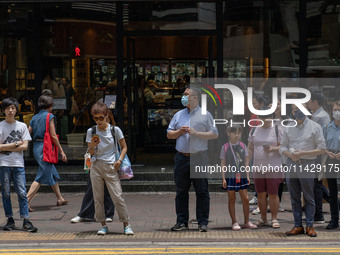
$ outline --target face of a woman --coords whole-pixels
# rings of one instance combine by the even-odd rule
[[[281,102],[278,98],[277,107],[275,111],[275,115],[277,115],[277,116],[281,114]]]
[[[252,102],[253,100],[253,105],[256,110],[259,110],[261,108],[262,104],[260,104],[254,97],[253,99]]]
[[[338,105],[334,103],[333,106],[332,112],[333,111],[340,111],[340,105]]]
[[[103,113],[100,113],[93,115],[93,119],[96,123],[97,124],[99,129],[105,129],[107,126],[107,121],[108,115],[104,115]]]

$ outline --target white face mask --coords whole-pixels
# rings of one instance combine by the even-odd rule
[[[333,111],[333,118],[336,120],[340,120],[340,111]]]

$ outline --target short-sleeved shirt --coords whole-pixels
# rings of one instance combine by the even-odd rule
[[[253,151],[254,166],[259,166],[263,165],[270,166],[280,166],[282,163],[281,154],[273,152],[271,153],[266,153],[264,150],[263,145],[276,146],[281,143],[283,132],[282,128],[278,125],[278,133],[276,136],[275,126],[267,128],[256,127],[255,132],[250,132],[248,140],[254,144],[254,153]]]
[[[5,120],[0,122],[0,143],[5,144],[12,143],[18,141],[30,141],[31,137],[26,124],[22,122],[16,121],[13,123],[9,123]],[[6,151],[0,151],[0,166],[9,167],[24,167],[23,151],[16,152]]]
[[[155,100],[155,96],[154,94],[151,90],[151,89],[147,87],[147,88],[144,89],[144,96],[147,104],[149,104],[153,103],[154,98]]]
[[[201,108],[198,106],[190,112],[187,108],[177,112],[172,119],[168,127],[167,132],[177,130],[184,126],[187,126],[192,128],[198,132],[211,132],[215,134],[218,134],[217,128],[213,126],[213,117],[208,111],[206,115],[201,114]],[[194,153],[208,150],[208,140],[202,139],[198,137],[187,134],[183,134],[176,139],[176,151],[184,153]]]
[[[327,150],[334,152],[340,152],[340,125],[336,126],[334,120],[328,125],[324,126],[323,131],[324,136],[325,138]]]
[[[97,151],[96,152],[94,156],[97,160],[110,164],[113,164],[116,160],[116,148],[115,141],[112,135],[111,129],[111,125],[109,125],[107,129],[104,131],[98,130],[97,125],[96,128],[96,133],[101,141],[98,145]],[[118,139],[117,143],[119,143],[119,140],[123,139],[124,137],[123,133],[119,127],[114,127],[116,136]],[[90,144],[92,137],[92,128],[87,129],[86,142]]]
[[[236,146],[237,147],[240,146],[243,150],[244,148],[244,156],[247,157],[248,157],[248,151],[247,147],[245,147],[243,148],[240,144],[239,142],[235,144],[229,143],[232,147],[233,146],[234,151]],[[220,159],[226,159],[226,155],[225,146],[226,148],[225,144],[223,145],[222,146],[220,154]],[[227,164],[230,162],[226,162]],[[230,148],[229,146],[228,149]]]
[[[324,107],[320,107],[317,111],[314,112],[311,118],[314,121],[319,124],[322,128],[326,125],[330,123],[330,119],[329,114],[322,108]]]
[[[307,151],[318,149],[324,150],[326,147],[325,141],[322,129],[320,125],[306,117],[302,124],[292,127],[287,128],[284,132],[281,145],[280,151],[281,155],[284,151],[294,150]],[[318,158],[315,156],[305,156],[301,159],[307,159],[312,160]]]

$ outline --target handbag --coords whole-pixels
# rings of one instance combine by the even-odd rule
[[[118,169],[119,178],[122,180],[126,179],[126,180],[130,179],[134,177],[133,171],[131,167],[131,163],[127,155],[128,154],[126,154],[122,162],[119,171]],[[118,142],[118,138],[116,134],[116,132],[114,132],[114,137],[116,148],[116,159],[120,159],[121,149]],[[112,128],[115,129],[115,127]]]
[[[89,172],[90,169],[92,164],[91,159],[91,155],[88,151],[88,149],[84,155],[84,168],[85,172]]]
[[[43,158],[43,161],[51,163],[58,163],[58,149],[56,145],[54,143],[50,135],[49,128],[49,118],[51,113],[48,113],[46,120],[46,130],[44,136]],[[57,136],[59,140],[59,135],[57,135]]]

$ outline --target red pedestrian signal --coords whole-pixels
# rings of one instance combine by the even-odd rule
[[[76,47],[75,47],[74,51],[75,57],[81,57],[81,50],[78,46]]]

